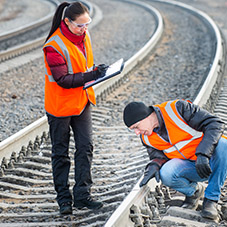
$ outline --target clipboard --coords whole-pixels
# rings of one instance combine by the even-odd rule
[[[83,89],[86,89],[94,85],[106,80],[115,76],[121,73],[124,67],[124,62],[122,57],[121,59],[120,59],[108,67],[107,72],[106,70],[105,76],[96,80],[87,82],[84,86]]]

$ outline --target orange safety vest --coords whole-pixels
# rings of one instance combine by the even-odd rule
[[[169,138],[169,142],[164,139],[154,132],[149,136],[142,135],[142,141],[147,145],[157,149],[162,150],[169,159],[177,158],[181,159],[185,159],[196,160],[197,158],[195,154],[197,147],[201,141],[203,137],[203,133],[195,130],[189,126],[179,114],[176,107],[176,103],[178,100],[173,101],[169,101],[155,106],[159,108],[161,112],[167,132],[168,138]]]
[[[91,87],[83,91],[83,87],[66,89],[59,86],[55,81],[53,77],[49,66],[46,60],[46,57],[44,53],[44,60],[46,69],[45,78],[45,110],[50,114],[57,117],[63,117],[67,116],[80,115],[89,100],[92,104],[96,104],[95,94],[93,88]],[[52,47],[63,57],[67,64],[69,74],[81,72],[91,71],[93,66],[93,56],[91,43],[90,38],[87,31],[84,42],[86,56],[70,41],[64,36],[59,27],[48,40],[44,45],[43,49],[48,46]]]

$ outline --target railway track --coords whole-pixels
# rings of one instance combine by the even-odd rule
[[[36,21],[23,25],[20,26],[14,29],[1,33],[0,38],[0,62],[4,61],[25,53],[35,48],[41,47],[45,39],[46,34],[50,26],[51,21],[55,10],[59,2],[56,0],[51,0],[46,3],[45,3],[48,9],[49,7],[49,11],[48,15],[43,17]]]
[[[39,20],[29,23],[8,31],[1,33],[0,38],[0,62],[2,62],[26,53],[37,48],[42,47],[51,25],[52,20],[55,10],[61,1],[62,0],[48,0],[43,2],[49,10],[46,16],[41,17]],[[93,15],[93,6],[85,0],[84,3],[89,8],[91,16]],[[99,21],[95,21],[94,25],[96,23]]]
[[[148,101],[150,96],[146,97],[146,92],[150,85],[148,82],[149,78],[148,67],[152,64],[153,56],[151,51],[154,47],[161,48],[166,45],[164,41],[160,41],[162,47],[156,47],[163,31],[162,17],[156,9],[151,6],[155,3],[151,1],[144,2],[126,1],[129,3],[138,4],[139,7],[144,7],[152,13],[158,25],[150,40],[142,49],[126,62],[124,71],[119,77],[105,83],[101,86],[96,86],[95,90],[98,97],[98,106],[92,110],[92,115],[94,130],[94,156],[92,173],[94,183],[93,192],[94,196],[102,200],[105,205],[101,210],[95,212],[86,210],[74,210],[74,214],[69,216],[59,216],[58,207],[55,201],[55,194],[52,183],[50,159],[50,144],[45,117],[36,122],[17,134],[0,144],[1,156],[1,170],[0,207],[2,211],[0,214],[1,226],[121,226],[135,226],[135,220],[142,220],[143,216],[146,221],[150,215],[140,212],[140,206],[130,198],[139,196],[141,201],[153,199],[152,194],[161,201],[161,199],[167,200],[169,195],[168,190],[151,181],[150,186],[145,189],[139,189],[137,183],[141,175],[148,159],[146,151],[141,145],[139,139],[127,131],[121,119],[122,108],[131,99],[144,99]],[[203,89],[197,92],[200,86],[190,96],[201,105],[207,105],[207,108],[213,108],[213,104],[209,103],[210,96],[216,101],[216,93],[212,89],[214,85],[219,88],[217,81],[221,81],[221,68],[219,63],[223,61],[222,45],[217,37],[217,46],[211,50],[211,57],[209,62],[203,63],[207,65],[203,72],[211,72],[209,80],[213,77],[212,87],[205,89],[206,96]],[[166,216],[166,205],[162,201],[162,211],[153,208],[152,224],[157,224],[161,222],[160,213],[164,222]],[[200,24],[210,31],[210,35],[213,39],[214,33],[203,19]],[[179,8],[191,19],[191,9],[187,10]],[[70,183],[73,184],[73,165],[70,172]],[[74,146],[71,139],[70,154],[73,155]],[[127,209],[121,210],[125,206],[122,202],[126,196]],[[197,15],[195,25],[200,20],[203,15]],[[185,221],[190,225],[192,220],[182,219],[181,223]],[[167,218],[166,226],[173,226]],[[28,133],[28,139],[23,139],[24,133]],[[165,3],[158,2],[157,6],[161,7]],[[177,218],[170,214],[176,223]],[[110,216],[118,206],[120,208]],[[154,95],[154,102],[159,101]],[[32,131],[38,126],[39,131]],[[129,216],[130,210],[135,210]],[[204,84],[205,78],[200,82]],[[174,192],[169,192],[174,197]],[[174,6],[168,6],[174,10]],[[165,17],[167,24],[169,19]],[[123,219],[127,219],[126,225]],[[133,68],[136,64],[138,69]],[[19,141],[16,145],[14,140]],[[200,94],[201,98],[196,99]],[[166,34],[163,34],[164,39]]]

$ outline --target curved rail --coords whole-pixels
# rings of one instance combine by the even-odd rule
[[[213,88],[217,80],[221,73],[221,65],[223,62],[224,57],[223,48],[223,43],[220,32],[218,28],[214,22],[207,14],[188,5],[174,1],[153,0],[156,1],[175,5],[183,8],[188,10],[197,15],[208,23],[213,30],[215,35],[216,51],[213,61],[212,65],[204,83],[200,90],[196,96],[193,102],[198,105],[203,106],[205,105],[211,94]],[[133,205],[140,206],[148,203],[147,200],[148,195],[150,192],[154,193],[157,185],[157,182],[152,178],[145,187],[141,188],[140,189],[139,184],[140,180],[141,182],[142,176],[130,193],[116,210],[111,216],[107,222],[106,221],[105,227],[130,226],[134,226],[134,224],[130,218],[130,210]],[[136,215],[139,217],[139,214]]]
[[[40,38],[28,42],[23,44],[14,46],[6,50],[0,51],[0,60],[1,62],[14,57],[20,55],[40,46],[43,45],[44,41],[45,41],[45,37],[40,37]],[[8,40],[9,39],[23,34],[27,32],[37,28],[51,22],[52,18],[54,14],[54,11],[48,15],[36,21],[17,28],[6,32],[0,35],[0,41]],[[59,2],[58,0],[48,0],[56,7],[58,6]]]
[[[46,37],[47,36],[43,36],[41,37],[36,39],[19,45],[14,46],[3,51],[0,51],[0,61],[4,61],[6,60],[25,53],[34,49],[42,46],[45,41]],[[8,31],[0,35],[0,41],[1,41],[12,38],[20,35],[24,33],[35,29],[48,23],[50,23],[53,17],[54,13],[54,10],[53,12],[37,21],[33,22],[10,31]],[[94,12],[93,7],[90,3],[84,0],[85,1],[82,1],[89,9],[91,16],[92,16]],[[50,2],[56,7],[60,4],[60,0],[47,0]],[[91,27],[95,25],[95,23],[101,19],[99,18],[98,18],[92,23]]]
[[[51,14],[44,17],[34,22],[27,24],[23,26],[18,27],[15,29],[8,31],[5,32],[0,35],[0,41],[14,37],[26,32],[27,31],[34,29],[48,22],[50,22],[54,14],[54,12],[51,13]],[[57,7],[57,6],[59,3],[59,1],[57,0],[49,0],[49,2],[50,2]]]
[[[155,180],[151,180],[147,186],[141,189],[137,183],[130,194],[113,214],[107,222],[105,226],[130,226],[129,222],[130,208],[133,204],[137,204],[146,203],[147,196],[150,192],[154,192],[157,185]],[[17,152],[18,147],[22,147],[23,145],[27,145],[30,140],[34,140],[37,135],[40,135],[44,132],[48,130],[48,126],[45,116],[19,132],[13,136],[4,141],[0,143],[0,160],[3,156],[2,155],[4,152],[6,160],[8,157],[9,159],[12,152],[13,151]],[[100,86],[96,85],[95,88],[96,95],[100,95],[108,89],[113,86],[119,82],[119,80],[124,79],[128,72],[140,61],[145,57],[148,50],[148,48],[150,52],[161,36],[163,28],[163,24],[162,19],[159,13],[153,8],[150,5],[149,8],[159,16],[155,17],[160,23],[152,37],[142,49],[125,63],[125,67],[122,74],[112,79],[105,82]],[[218,63],[222,62],[223,51],[221,47],[221,53],[214,55],[219,57]],[[147,4],[136,1],[133,1],[132,3],[142,5],[146,8]],[[26,138],[23,137],[24,134],[27,134]],[[215,80],[214,78],[213,84],[215,84]],[[213,71],[219,71],[218,69]],[[13,143],[16,141],[16,145]],[[130,2],[130,0],[125,0]],[[166,2],[165,0],[161,2]],[[213,64],[211,68],[215,65]],[[215,76],[218,77],[218,75]]]
[[[44,132],[48,131],[48,125],[46,115],[38,120],[1,142],[0,143],[0,163],[4,157],[7,161],[9,159],[13,150],[17,155],[19,152],[17,147],[22,147],[27,145],[30,141],[34,141],[37,136],[41,136]],[[162,18],[158,11],[152,7],[148,5],[141,3],[133,1],[132,3],[138,4],[142,6],[147,8],[155,17],[158,23],[158,25],[154,33],[150,39],[139,52],[138,52],[127,61],[124,68],[123,72],[118,76],[107,81],[102,83],[102,87],[98,85],[94,87],[95,92],[97,96],[104,92],[119,81],[121,79],[140,61],[145,57],[148,52],[152,50],[152,48],[156,45],[160,38],[162,34],[163,30],[163,23]],[[96,19],[97,23],[102,17],[102,15],[98,14]]]
[[[142,48],[126,62],[125,63],[123,72],[118,76],[110,79],[100,84],[95,85],[94,88],[96,95],[98,96],[108,88],[111,88],[116,83],[119,81],[133,68],[153,49],[161,37],[163,30],[163,21],[161,16],[159,12],[153,7],[145,3],[137,1],[125,0],[123,1],[128,2],[138,5],[147,9],[152,13],[158,25],[156,28],[154,33],[150,39],[144,46],[143,48]]]

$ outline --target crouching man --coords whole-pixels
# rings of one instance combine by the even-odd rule
[[[222,187],[226,178],[227,170],[227,137],[223,136],[224,124],[221,119],[202,109],[188,101],[180,100],[168,101],[158,105],[148,106],[141,102],[132,102],[125,106],[123,117],[124,122],[128,128],[135,131],[136,135],[140,135],[143,145],[147,147],[150,160],[146,167],[143,179],[140,183],[140,187],[146,184],[151,178],[155,177],[157,181],[161,180],[163,184],[186,195],[182,207],[195,210],[198,206],[199,199],[204,196],[203,205],[201,215],[205,218],[216,219],[218,216],[217,203],[220,197]],[[208,185],[205,189],[199,182],[208,181]]]

